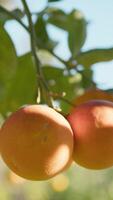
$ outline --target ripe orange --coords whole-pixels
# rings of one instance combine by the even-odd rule
[[[0,137],[1,155],[6,164],[18,175],[31,180],[41,180],[48,179],[54,176],[65,169],[71,164],[70,160],[72,159],[73,145],[73,135],[72,130],[68,122],[62,115],[58,113],[53,109],[49,107],[42,105],[30,105],[20,109],[9,117],[4,124],[1,131]]]
[[[84,94],[80,96],[74,101],[75,105],[79,105],[86,102],[90,100],[105,100],[112,101],[113,103],[113,95],[101,90],[96,88],[97,89],[94,88],[92,89],[88,89],[87,92],[86,90]]]
[[[102,169],[113,166],[113,104],[112,102],[99,100],[93,100],[95,101],[90,101],[86,103],[82,104],[74,109],[68,116],[68,120],[71,126],[74,133],[75,140],[73,157],[75,162],[76,162],[82,166],[92,169]]]

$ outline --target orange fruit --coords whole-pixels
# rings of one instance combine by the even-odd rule
[[[76,162],[82,166],[91,169],[102,169],[107,168],[113,166],[113,103],[108,101],[96,100],[94,100],[80,105],[73,110],[67,117],[73,131],[75,139],[74,148],[73,158],[75,162]]]
[[[96,88],[92,88],[94,89],[90,89],[86,90],[84,94],[78,97],[76,97],[78,98],[74,101],[75,105],[79,105],[86,102],[90,100],[105,100],[112,101],[113,103],[113,95],[110,94],[106,92]]]
[[[1,130],[0,138],[1,154],[2,158],[12,171],[13,171],[18,175],[27,179],[32,180],[45,180],[50,178],[54,176],[62,171],[68,167],[71,163],[73,148],[73,135],[72,130],[67,120],[60,114],[53,109],[49,107],[42,105],[30,105],[19,109],[9,117],[4,124]]]

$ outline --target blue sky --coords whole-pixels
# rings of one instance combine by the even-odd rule
[[[69,11],[74,8],[81,10],[84,14],[88,22],[89,22],[87,34],[87,39],[85,44],[83,48],[84,50],[94,48],[108,48],[113,46],[113,0],[64,0],[57,4],[61,7],[67,11]],[[102,63],[97,64],[93,66],[94,72],[94,78],[97,82],[99,87],[103,88],[113,88],[113,60],[112,62]],[[22,28],[15,22],[14,22],[7,24],[7,26],[8,30],[12,37],[16,45],[16,48],[19,54],[21,54],[29,50],[30,46],[29,42],[29,38],[28,34],[24,32]],[[69,57],[69,55],[70,55],[68,50],[64,51],[65,48],[66,50],[66,38],[67,36],[65,32],[62,32],[52,28],[50,25],[48,28],[50,34],[55,40],[59,40],[62,44],[57,47],[56,52],[57,53],[65,58]],[[32,11],[36,11],[41,9],[45,6],[46,2],[46,0],[38,0],[36,1],[28,0],[28,2]],[[20,6],[20,0],[17,0],[17,2]],[[23,44],[25,44],[25,46],[23,49]],[[54,34],[54,31],[56,31],[56,34]]]

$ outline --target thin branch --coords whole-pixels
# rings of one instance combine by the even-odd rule
[[[35,65],[37,69],[37,73],[39,78],[38,81],[40,89],[42,86],[42,82],[44,86],[46,91],[46,95],[48,98],[48,103],[51,107],[52,105],[52,100],[48,94],[49,90],[48,86],[44,78],[41,68],[41,64],[39,59],[37,55],[37,40],[35,31],[34,26],[32,20],[32,16],[28,6],[26,2],[26,0],[22,0],[23,5],[28,19],[29,25],[30,38],[31,42],[31,46],[32,54],[34,58]],[[41,93],[41,88],[40,91]]]
[[[0,10],[1,10],[5,13],[10,17],[13,19],[15,19],[18,23],[22,25],[23,28],[27,31],[29,31],[29,29],[18,17],[11,12],[4,8],[5,7],[0,6]]]
[[[65,65],[67,65],[67,62],[61,58],[52,51],[49,51],[52,55],[58,59],[59,61]]]
[[[70,71],[68,66],[68,62],[64,60],[57,55],[52,51],[49,50],[50,53],[63,64],[64,64],[67,71],[70,76]]]
[[[24,0],[22,0],[25,10],[28,20],[29,24],[29,30],[30,34],[31,44],[32,53],[35,59],[35,63],[37,68],[38,73],[40,76],[40,68],[39,65],[40,67],[40,62],[37,56],[37,54],[36,49],[37,51],[35,41],[36,41],[36,37],[34,28],[32,20],[31,14],[27,5],[26,1]]]

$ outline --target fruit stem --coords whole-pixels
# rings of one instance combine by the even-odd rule
[[[38,102],[40,102],[40,95],[41,97],[43,96],[43,92],[45,93],[46,99],[47,102],[46,102],[49,106],[53,107],[52,100],[52,98],[48,95],[49,89],[48,85],[45,80],[44,76],[42,72],[42,67],[39,59],[37,53],[38,48],[37,47],[37,40],[34,26],[32,20],[32,16],[28,6],[26,2],[26,0],[22,0],[23,5],[26,13],[29,24],[29,29],[31,44],[31,49],[35,64],[37,70],[38,80],[39,89],[40,89],[38,93]]]
[[[65,95],[64,96],[62,92],[62,94],[54,93],[50,92],[50,96],[54,97],[55,99],[59,99],[65,102],[71,106],[72,107],[76,107],[76,104],[75,104],[71,102],[66,98],[64,97]]]

